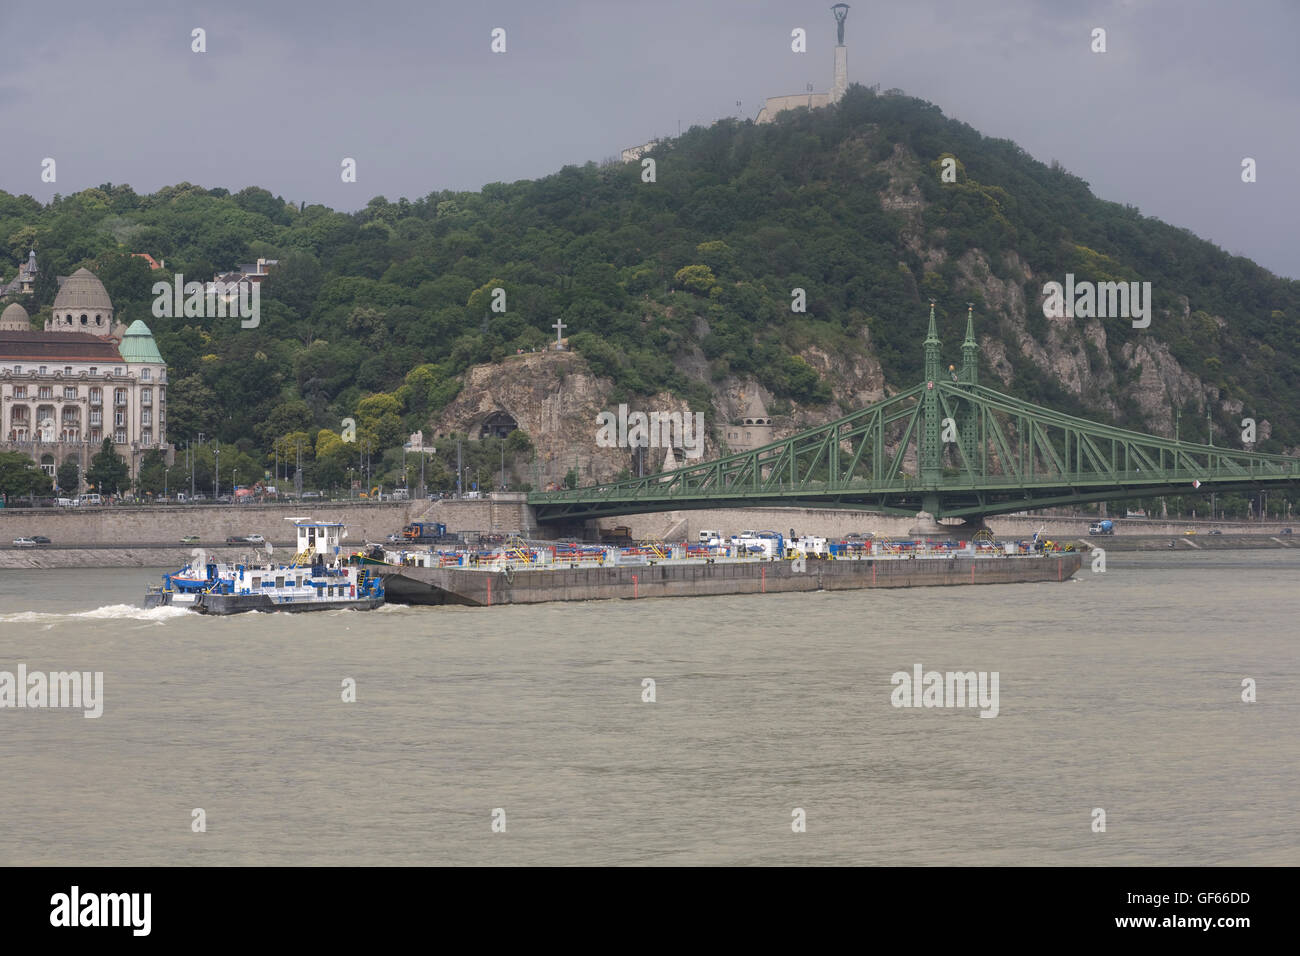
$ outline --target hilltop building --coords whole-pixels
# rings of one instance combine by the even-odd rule
[[[626,163],[635,162],[661,142],[659,139],[655,139],[640,145],[627,148],[621,151],[621,162]]]
[[[768,98],[756,118],[755,123],[771,123],[777,113],[787,110],[803,107],[818,108],[837,103],[847,90],[847,50],[844,43],[844,26],[849,6],[843,3],[837,3],[831,8],[837,22],[837,44],[834,49],[834,61],[832,83],[830,92],[824,93],[809,92]]]
[[[33,248],[29,253],[27,261],[20,266],[17,276],[9,283],[0,287],[0,296],[29,295],[34,291],[34,286],[39,270],[37,264],[35,252]]]
[[[61,281],[45,331],[32,330],[26,310],[16,302],[0,313],[0,450],[21,452],[32,457],[51,476],[60,464],[71,459],[84,471],[105,438],[110,438],[135,477],[145,450],[160,449],[172,460],[172,447],[165,442],[167,368],[148,327],[138,319],[128,327],[114,319],[114,308],[101,280],[84,267]]]
[[[278,266],[280,260],[260,258],[255,263],[241,264],[234,270],[219,274],[205,285],[205,295],[219,297],[227,303],[238,302],[242,291],[243,296],[246,301],[250,298],[251,286],[258,285],[269,275],[272,268]]]

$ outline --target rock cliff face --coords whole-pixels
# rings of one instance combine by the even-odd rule
[[[467,371],[459,396],[433,419],[431,431],[435,439],[459,432],[474,440],[490,417],[505,412],[529,435],[537,452],[536,470],[521,467],[521,477],[541,488],[560,482],[571,468],[577,471],[581,484],[610,480],[625,470],[637,474],[637,460],[629,447],[601,447],[597,440],[600,412],[620,413],[611,380],[594,374],[577,353],[549,351],[509,357],[501,363],[481,365]],[[685,400],[664,392],[628,403],[628,412],[690,415],[704,412],[703,452],[698,460],[714,459],[723,450],[718,441],[718,425],[748,418],[775,418],[772,440],[821,424],[885,396],[884,377],[878,361],[868,353],[842,355],[811,347],[800,354],[825,379],[833,384],[835,399],[829,406],[779,405],[783,413],[777,417],[771,409],[777,404],[763,383],[752,377],[731,377],[714,385],[712,406],[692,409]],[[662,469],[668,449],[657,439],[645,452],[645,473],[654,473]],[[690,448],[678,443],[673,456],[677,465],[691,464]]]
[[[509,357],[501,363],[475,366],[466,373],[463,387],[457,398],[434,418],[433,433],[438,439],[456,431],[476,440],[489,417],[503,412],[528,434],[536,450],[536,481],[531,465],[523,477],[541,488],[560,482],[570,469],[576,470],[582,484],[608,480],[626,469],[635,475],[638,466],[631,447],[601,447],[599,413],[610,412],[617,418],[620,403],[612,399],[613,383],[607,378],[593,374],[582,357],[572,352],[548,351]],[[628,404],[628,412],[689,415],[692,411],[685,400],[662,393]],[[645,453],[645,472],[659,471],[668,451],[656,437]],[[706,413],[701,459],[717,456],[717,443],[707,429],[715,419],[714,409],[695,409]],[[677,448],[676,459],[683,464],[684,447]],[[684,436],[694,443],[695,432]]]

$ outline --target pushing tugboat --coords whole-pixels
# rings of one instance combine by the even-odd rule
[[[348,565],[342,558],[342,540],[345,535],[344,525],[337,522],[315,522],[308,518],[294,518],[298,550],[290,564],[224,564],[195,562],[175,573],[164,575],[162,587],[151,587],[145,595],[145,607],[184,605],[202,613],[224,615],[251,611],[304,611],[346,609],[370,610],[384,604],[383,580],[367,568]]]

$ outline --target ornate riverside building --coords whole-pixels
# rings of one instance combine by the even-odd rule
[[[27,453],[51,476],[64,461],[76,461],[83,473],[105,438],[110,438],[135,478],[144,452],[158,448],[172,461],[172,447],[165,442],[167,367],[146,324],[138,319],[129,328],[114,320],[113,305],[101,281],[84,267],[62,281],[44,331],[33,331],[23,306],[11,303],[0,316],[0,450]]]

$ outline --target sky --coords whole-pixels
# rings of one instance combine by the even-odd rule
[[[254,184],[290,200],[355,211],[379,194],[391,200],[544,176],[564,166],[615,157],[622,148],[728,116],[755,117],[765,97],[830,88],[835,27],[829,3],[803,0],[482,0],[223,0],[209,3],[106,0],[7,1],[0,19],[0,189],[45,200],[108,182],[129,184],[140,194],[182,181],[235,190]],[[1011,139],[1042,162],[1058,161],[1105,199],[1127,203],[1287,277],[1300,278],[1300,70],[1294,46],[1300,31],[1300,0],[861,0],[851,3],[845,30],[850,82],[903,89],[991,137]],[[807,53],[791,51],[791,30],[807,30]],[[356,160],[356,182],[341,181],[343,158]],[[1241,181],[1245,158],[1256,161],[1256,182]],[[44,159],[55,159],[55,183],[41,181]],[[1096,28],[1105,29],[1106,52],[1092,52]],[[505,53],[491,51],[496,28],[505,30]],[[205,30],[206,53],[192,51],[197,28]]]

